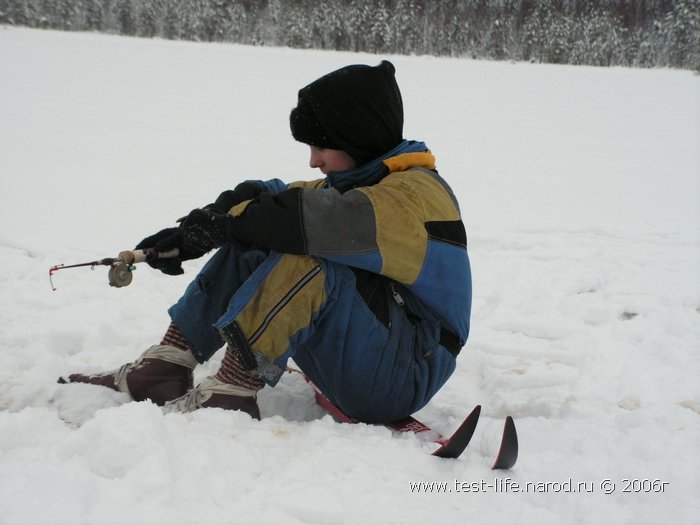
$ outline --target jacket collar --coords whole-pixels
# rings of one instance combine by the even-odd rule
[[[342,193],[351,189],[358,187],[374,185],[380,181],[391,172],[399,171],[418,166],[434,169],[435,161],[424,142],[404,140],[395,148],[374,160],[357,168],[351,170],[328,173],[327,178],[327,186],[335,189]]]

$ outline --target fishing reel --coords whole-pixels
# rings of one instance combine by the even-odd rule
[[[136,267],[123,262],[117,262],[110,267],[108,274],[109,285],[118,288],[128,286],[133,281],[133,271]]]

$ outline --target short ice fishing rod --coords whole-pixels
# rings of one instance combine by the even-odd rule
[[[115,287],[123,287],[129,285],[132,281],[133,276],[132,273],[135,268],[134,264],[144,262],[149,262],[159,258],[169,258],[176,257],[180,251],[177,248],[167,252],[157,252],[154,248],[120,252],[116,258],[106,258],[94,261],[84,263],[69,265],[60,264],[52,266],[49,270],[49,278],[53,292],[56,288],[53,283],[53,274],[59,270],[64,269],[89,266],[92,270],[96,266],[109,266],[110,268],[108,273],[109,285]]]

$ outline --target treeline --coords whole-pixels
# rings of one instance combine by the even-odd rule
[[[420,54],[488,59],[606,66],[669,67],[700,70],[700,0],[308,0],[0,0],[0,23],[65,30],[105,32],[133,36],[188,40],[233,42],[242,44],[357,51],[396,54]]]

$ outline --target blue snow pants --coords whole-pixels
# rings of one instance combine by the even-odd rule
[[[331,401],[351,417],[369,423],[386,423],[403,418],[422,408],[446,381],[455,369],[455,357],[440,344],[440,324],[403,286],[393,290],[397,300],[387,291],[388,327],[376,317],[357,290],[355,273],[347,266],[318,258],[256,250],[244,250],[228,245],[218,250],[188,287],[178,302],[168,310],[172,320],[185,336],[198,362],[205,362],[224,345],[221,330],[234,325],[245,338],[257,361],[257,371],[267,383],[274,386],[291,358]]]

